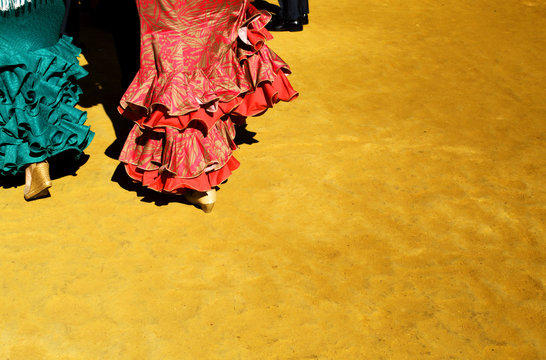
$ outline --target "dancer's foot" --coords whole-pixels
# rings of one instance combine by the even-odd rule
[[[216,189],[211,189],[211,190],[204,192],[193,190],[189,190],[184,193],[184,197],[185,197],[187,201],[201,208],[206,214],[211,212],[216,201]]]
[[[24,190],[24,196],[25,200],[29,201],[48,196],[49,194],[49,189],[52,185],[49,173],[49,165],[47,161],[42,162],[30,164],[25,170],[26,182]]]

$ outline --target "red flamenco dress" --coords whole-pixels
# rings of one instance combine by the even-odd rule
[[[235,148],[235,125],[244,124],[246,117],[262,113],[279,101],[290,101],[298,95],[285,76],[290,73],[289,66],[264,43],[273,37],[264,29],[271,16],[267,13],[259,11],[245,0],[137,0],[141,26],[141,49],[140,70],[122,98],[120,104],[120,113],[135,122],[120,156],[128,174],[132,179],[155,191],[173,193],[184,193],[186,189],[207,192],[227,179],[240,164],[232,155]]]

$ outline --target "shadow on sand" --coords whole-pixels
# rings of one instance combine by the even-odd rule
[[[48,159],[50,166],[50,178],[53,180],[68,176],[77,176],[77,170],[88,161],[89,155],[83,153],[79,154],[72,151],[66,151]],[[25,177],[24,172],[11,176],[4,176],[0,177],[0,187],[5,188],[19,187],[25,184]]]

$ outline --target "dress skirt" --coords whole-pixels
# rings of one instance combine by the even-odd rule
[[[244,124],[246,117],[260,114],[280,101],[290,101],[298,95],[285,76],[291,72],[288,65],[264,43],[273,37],[264,29],[271,16],[267,13],[259,11],[245,0],[137,0],[141,24],[141,47],[140,70],[122,98],[119,109],[121,114],[135,122],[120,156],[128,174],[133,180],[159,192],[181,193],[187,189],[206,191],[226,180],[240,164],[232,155],[235,148],[235,125]]]
[[[65,10],[63,0],[34,0],[17,10],[0,11],[0,175],[14,175],[23,171],[27,165],[43,161],[62,152],[70,151],[75,157],[79,156],[93,138],[93,134],[85,124],[86,113],[74,108],[82,91],[75,82],[88,73],[79,65],[77,57],[81,50],[71,44],[71,38],[64,36],[58,39]]]

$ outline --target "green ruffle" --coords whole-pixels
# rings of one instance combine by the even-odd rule
[[[53,47],[23,53],[11,51],[7,46],[0,46],[0,175],[13,175],[23,170],[29,164],[45,160],[62,152],[72,150],[77,157],[87,147],[94,135],[84,123],[87,116],[86,112],[74,108],[79,99],[82,89],[74,82],[88,74],[79,64],[77,58],[81,50],[71,44],[71,38],[63,36]]]

